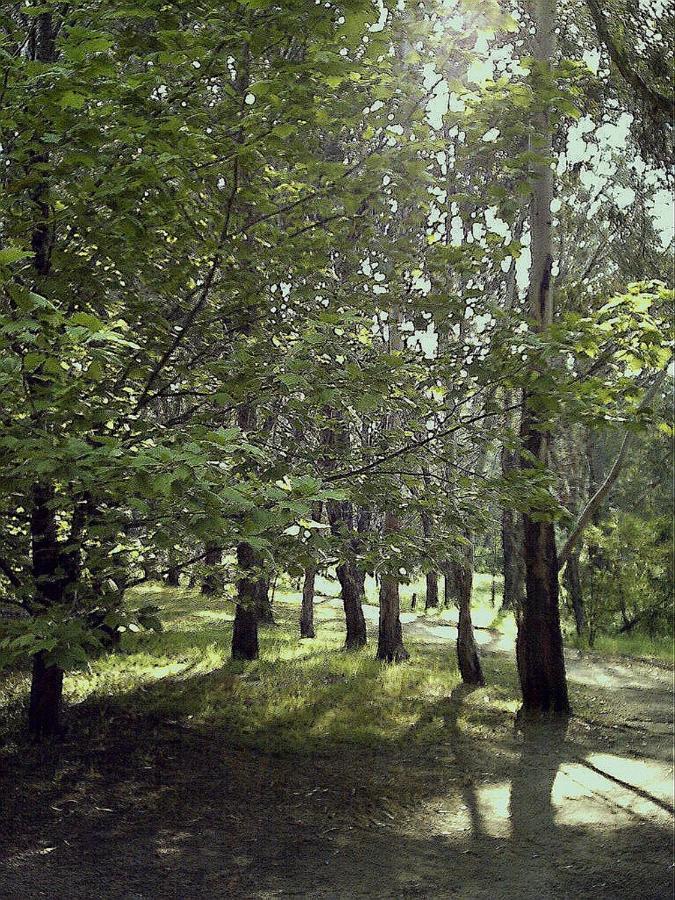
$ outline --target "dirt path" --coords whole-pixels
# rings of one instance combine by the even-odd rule
[[[672,673],[644,663],[567,656],[569,679],[594,712],[561,726],[543,725],[517,730],[498,681],[512,664],[502,635],[480,631],[489,686],[473,691],[461,686],[426,710],[424,717],[442,723],[441,741],[420,747],[413,736],[399,747],[374,753],[335,751],[293,757],[230,749],[226,733],[134,718],[115,711],[106,741],[82,746],[86,723],[58,758],[14,758],[2,774],[3,823],[13,822],[2,838],[0,897],[10,900],[44,897],[53,900],[191,900],[195,898],[345,898],[459,898],[463,900],[665,900],[672,895]],[[405,627],[410,640],[451,647],[455,629],[417,619]]]

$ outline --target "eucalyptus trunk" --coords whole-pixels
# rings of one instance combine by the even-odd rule
[[[516,651],[524,712],[530,714],[550,712],[566,715],[570,711],[565,670],[558,600],[558,565],[554,526],[551,521],[538,521],[525,514],[523,520],[526,591],[518,621]],[[543,94],[547,91],[555,52],[556,3],[552,0],[535,0],[533,5],[535,74],[534,94],[537,98],[533,126],[537,139],[536,150],[547,159],[535,167],[530,215],[531,255],[529,306],[538,331],[545,331],[553,322],[552,259],[552,228],[553,172],[548,161],[552,153],[552,128]],[[550,437],[538,416],[535,388],[524,396],[521,436],[523,447],[530,454],[521,456],[521,468],[530,469],[532,457],[544,465],[548,463]]]

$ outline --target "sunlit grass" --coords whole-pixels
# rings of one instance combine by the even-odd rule
[[[623,656],[636,658],[657,659],[673,663],[674,657],[674,645],[672,636],[652,636],[637,632],[632,634],[606,635],[602,634],[597,637],[592,648],[589,645],[587,639],[580,639],[575,635],[569,637],[568,642],[571,646],[581,650],[604,656]]]
[[[276,625],[260,628],[261,658],[248,664],[229,658],[234,604],[222,597],[204,597],[199,591],[148,585],[130,595],[130,606],[151,601],[161,607],[162,633],[124,633],[120,652],[93,659],[86,670],[67,674],[65,696],[70,704],[113,705],[133,716],[137,715],[194,728],[220,728],[229,744],[285,753],[334,749],[347,744],[370,752],[389,745],[430,746],[447,736],[450,695],[460,682],[453,641],[433,644],[409,634],[404,637],[412,658],[403,666],[386,666],[376,661],[372,619],[370,644],[360,652],[343,653],[344,625],[335,584],[323,579],[316,611],[317,638],[303,641],[298,636],[299,595],[291,590],[278,591],[275,600]],[[514,659],[501,655],[486,655],[483,661],[488,683],[462,702],[461,721],[485,733],[511,720],[519,705],[519,691]],[[499,613],[499,599],[492,605],[490,575],[478,575],[475,586],[474,617],[477,628],[492,629],[497,623],[510,641],[516,632],[512,614]],[[637,635],[600,642],[599,651],[667,656],[664,641],[660,646]],[[0,681],[0,705],[10,705],[28,694],[28,674],[14,673]],[[418,591],[418,613],[423,613],[423,582],[407,585],[407,597]],[[585,690],[576,691],[575,709],[586,713]],[[438,626],[453,621],[454,611],[440,611]],[[369,600],[375,600],[371,583]]]

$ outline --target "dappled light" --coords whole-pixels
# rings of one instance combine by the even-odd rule
[[[0,900],[665,900],[673,884],[674,738],[673,301],[673,12],[663,0],[133,0],[5,0],[0,9],[0,841]]]

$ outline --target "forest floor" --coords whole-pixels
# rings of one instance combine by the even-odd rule
[[[263,630],[261,660],[247,665],[228,661],[231,605],[193,592],[155,590],[168,624],[162,635],[125,635],[124,653],[94,661],[91,671],[67,678],[68,731],[57,750],[22,744],[16,723],[26,684],[24,675],[9,676],[0,691],[6,714],[0,749],[0,897],[13,900],[43,897],[53,900],[145,900],[207,898],[448,898],[506,900],[670,898],[673,884],[673,674],[664,662],[601,658],[568,650],[567,665],[575,716],[565,724],[514,725],[518,694],[509,619],[499,620],[480,594],[475,615],[488,685],[472,690],[460,685],[454,656],[452,615],[403,616],[410,663],[383,668],[373,660],[373,644],[357,654],[341,653],[342,623],[337,599],[323,596],[317,606],[318,637],[312,641],[296,639],[297,595],[281,594],[276,605],[277,625]],[[365,607],[371,633],[377,608]]]

